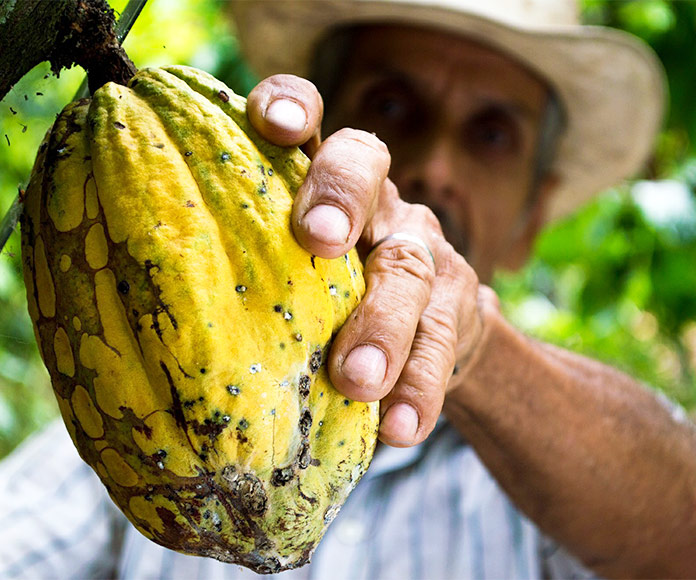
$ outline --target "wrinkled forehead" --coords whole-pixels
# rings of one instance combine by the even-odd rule
[[[512,56],[475,40],[434,29],[396,25],[364,25],[343,30],[322,45],[318,57],[315,79],[329,106],[336,90],[382,77],[389,76],[403,80],[434,100],[452,92],[466,93],[468,97],[515,102],[518,106],[535,114],[543,108],[549,91],[546,83]]]
[[[537,124],[546,103],[549,91],[546,83],[511,56],[475,40],[438,30],[416,27],[389,25],[371,25],[351,28],[336,35],[322,47],[319,60],[323,62],[314,79],[325,100],[329,117],[341,116],[340,103],[345,100],[336,98],[338,90],[342,95],[360,90],[384,79],[396,80],[437,108],[449,107],[456,109],[481,103],[497,103],[512,110],[517,110]]]

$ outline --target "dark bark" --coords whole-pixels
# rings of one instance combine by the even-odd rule
[[[39,63],[48,60],[54,73],[77,64],[87,69],[90,89],[94,90],[109,80],[125,84],[134,73],[136,69],[119,44],[114,33],[114,15],[106,0],[0,0],[0,100],[21,77]]]

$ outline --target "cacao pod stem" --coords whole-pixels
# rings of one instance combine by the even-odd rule
[[[116,60],[125,59],[121,61],[121,81],[111,78],[101,79],[94,82],[90,74],[90,86],[97,87],[110,80],[126,84],[128,80],[137,70],[120,46],[125,39],[148,0],[130,0],[121,15],[113,33],[118,52]],[[22,211],[23,201],[20,188],[20,194],[16,196],[12,204],[0,223],[0,253],[15,229]],[[84,81],[76,93],[74,100],[87,96],[87,87]],[[54,70],[56,65],[52,63]]]

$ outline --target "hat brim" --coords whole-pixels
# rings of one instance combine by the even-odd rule
[[[652,50],[636,38],[619,30],[603,27],[573,25],[537,28],[516,28],[476,15],[433,6],[424,7],[406,2],[354,1],[294,1],[250,2],[242,0],[231,4],[243,53],[254,70],[262,76],[285,72],[307,78],[318,43],[337,27],[362,24],[395,24],[420,25],[462,35],[480,41],[508,54],[547,81],[560,97],[567,116],[567,126],[553,167],[560,179],[556,195],[551,198],[547,216],[551,220],[564,216],[601,191],[635,175],[647,160],[662,122],[666,86],[663,68]]]

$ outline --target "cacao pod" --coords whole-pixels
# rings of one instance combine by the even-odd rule
[[[26,195],[22,227],[22,251],[28,305],[42,357],[49,372],[63,419],[82,458],[97,472],[113,500],[138,530],[153,541],[175,550],[241,564],[259,572],[276,572],[305,564],[334,516],[366,469],[376,444],[378,406],[347,400],[331,386],[324,363],[329,343],[365,292],[361,264],[355,252],[331,261],[312,256],[298,245],[290,229],[292,198],[305,176],[310,161],[297,149],[283,149],[264,142],[247,122],[244,100],[206,72],[176,66],[140,70],[127,87],[108,82],[89,99],[67,105],[42,143]]]

